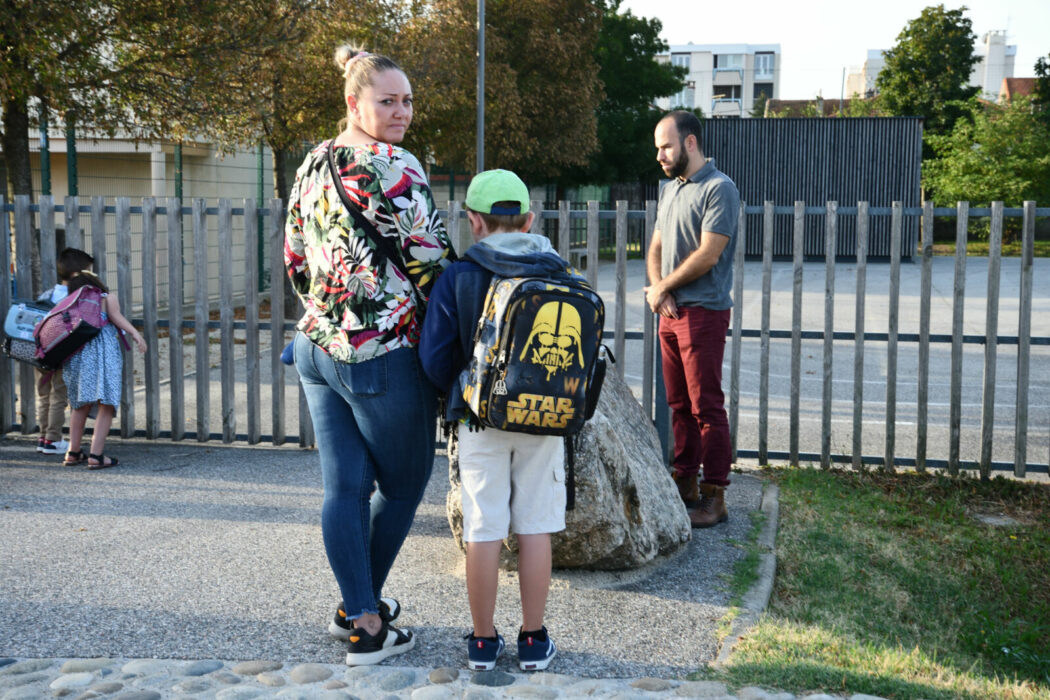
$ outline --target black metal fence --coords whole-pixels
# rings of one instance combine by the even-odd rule
[[[901,202],[905,208],[921,207],[922,118],[875,117],[840,119],[785,118],[781,119],[706,120],[703,125],[704,153],[714,158],[718,168],[734,180],[744,201],[754,204],[770,201],[779,206],[793,206],[795,201],[852,203],[867,202],[873,217],[868,234],[868,260],[889,260],[891,235],[890,208],[893,202]],[[806,260],[822,259],[826,255],[822,208],[807,212],[803,228],[803,255]],[[851,208],[839,227],[835,250],[837,260],[855,260],[857,245],[856,209]],[[780,218],[774,222],[772,252],[774,259],[792,259],[795,229],[790,219]],[[749,214],[744,255],[751,260],[763,257],[762,215]],[[902,233],[900,254],[907,261],[916,249],[918,220],[908,221]]]

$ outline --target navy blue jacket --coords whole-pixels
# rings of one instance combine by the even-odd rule
[[[441,274],[430,296],[419,346],[419,354],[423,368],[431,382],[448,397],[446,416],[447,420],[460,420],[468,408],[463,400],[461,380],[468,365],[473,348],[474,332],[483,311],[485,299],[493,274],[503,277],[541,276],[554,277],[566,274],[567,263],[555,253],[548,239],[542,236],[526,233],[496,233],[488,236],[468,249],[460,260],[450,266]]]

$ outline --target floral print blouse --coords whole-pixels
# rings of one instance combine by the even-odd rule
[[[297,327],[336,360],[352,363],[367,360],[398,348],[416,346],[422,326],[422,312],[416,304],[425,303],[440,272],[456,258],[438,213],[423,170],[415,156],[398,146],[381,143],[335,147],[336,165],[349,197],[382,235],[393,238],[410,279],[385,257],[345,209],[330,174],[327,158],[331,140],[314,147],[300,167],[290,194],[284,251],[285,263],[293,287],[306,309]]]

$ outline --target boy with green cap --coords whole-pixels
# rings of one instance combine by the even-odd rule
[[[556,254],[547,237],[528,233],[535,215],[529,211],[529,189],[512,171],[491,170],[479,174],[470,183],[464,204],[474,244],[442,274],[432,292],[418,350],[424,370],[436,387],[447,394],[446,419],[457,425],[468,597],[474,626],[468,640],[468,666],[473,670],[492,670],[505,645],[494,624],[500,550],[509,530],[517,534],[519,550],[519,579],[523,619],[518,638],[518,657],[521,670],[546,670],[557,650],[543,623],[551,575],[551,533],[564,530],[566,497],[563,440],[559,436],[527,434],[480,427],[462,397],[466,371],[472,353],[474,331],[482,314],[492,276],[509,277],[564,275],[569,265]]]

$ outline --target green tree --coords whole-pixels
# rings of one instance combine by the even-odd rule
[[[81,126],[95,134],[113,135],[118,131],[140,138],[173,137],[198,130],[211,131],[230,114],[224,96],[232,93],[231,86],[243,85],[260,58],[283,43],[288,13],[273,0],[239,0],[235,2],[189,0],[7,0],[0,5],[0,134],[11,193],[33,196],[29,152],[29,130],[37,125],[41,107],[66,123]],[[39,285],[38,240],[33,242],[34,289]]]
[[[973,121],[960,119],[949,134],[931,136],[929,140],[938,157],[923,164],[923,182],[933,193],[935,202],[943,206],[953,205],[957,201],[968,201],[975,206],[988,206],[991,201],[1002,201],[1008,206],[1021,206],[1026,199],[1041,203],[1050,202],[1050,127],[1033,113],[1031,99],[1020,96],[1007,105],[989,105],[974,99],[969,103]],[[1007,219],[1008,223],[1021,223],[1016,219]]]
[[[864,117],[881,116],[882,112],[877,97],[869,98],[865,98],[855,92],[850,99],[844,111],[844,116],[849,117]]]
[[[7,169],[8,185],[12,194],[33,195],[29,155],[29,129],[36,124],[36,115],[31,113],[30,103],[40,101],[64,109],[72,107],[70,97],[83,92],[83,86],[90,84],[93,74],[100,70],[99,48],[104,44],[106,33],[116,20],[111,14],[90,0],[59,2],[53,0],[11,0],[0,4],[0,109],[3,113],[0,134]],[[88,93],[84,96],[92,102],[105,102],[106,94]],[[89,112],[92,105],[82,98],[78,107]]]
[[[598,77],[604,89],[604,97],[597,111],[597,131],[599,147],[584,166],[571,169],[559,180],[559,184],[601,184],[621,182],[633,182],[646,177],[656,178],[659,170],[654,158],[653,131],[663,112],[653,106],[657,98],[673,94],[682,89],[686,69],[655,61],[656,54],[667,49],[667,45],[658,37],[662,28],[659,20],[634,16],[630,11],[620,12],[620,0],[610,0],[604,10],[601,27],[594,55],[599,68]]]
[[[395,39],[394,56],[405,69],[412,83],[414,99],[414,114],[412,127],[407,133],[405,145],[424,162],[434,157],[441,164],[462,170],[472,170],[475,162],[476,86],[476,4],[459,0],[423,0],[406,8]],[[495,91],[496,86],[486,82],[486,101]],[[487,112],[492,107],[486,103]]]
[[[1038,58],[1034,66],[1034,71],[1036,75],[1036,80],[1032,96],[1032,107],[1039,113],[1041,121],[1050,125],[1050,53],[1046,56]]]
[[[231,91],[230,116],[216,135],[227,142],[263,141],[271,150],[273,170],[273,196],[287,203],[304,145],[337,136],[347,108],[343,100],[344,78],[334,62],[335,47],[345,43],[355,44],[373,53],[391,54],[395,7],[384,0],[360,0],[354,3],[317,4],[298,8],[296,26],[304,29],[297,40],[286,42],[282,50],[265,56],[255,74],[247,77],[243,88]],[[283,279],[286,318],[298,318],[299,301],[285,275]]]
[[[948,134],[958,119],[968,113],[964,102],[977,94],[978,88],[967,85],[972,68],[978,60],[973,51],[975,36],[971,28],[971,20],[963,15],[966,9],[946,10],[943,4],[925,8],[917,19],[911,20],[898,36],[896,45],[885,53],[885,64],[876,81],[881,105],[887,114],[898,116],[921,116],[925,118],[924,130],[928,134]]]
[[[557,177],[569,167],[583,166],[598,146],[596,112],[602,96],[594,54],[604,6],[597,0],[490,0],[486,6],[485,168],[512,168],[527,181],[540,182]],[[476,2],[472,0],[433,0],[408,4],[407,19],[398,27],[397,54],[407,71],[420,104],[406,146],[423,145],[443,165],[472,170],[475,162],[476,30]]]
[[[182,23],[167,25],[165,34],[158,37],[158,27],[151,30],[151,40],[163,39],[169,45],[193,47],[193,51],[156,74],[151,46],[140,43],[120,45],[123,65],[145,65],[148,69],[137,81],[124,80],[121,94],[129,110],[158,137],[176,139],[188,136],[210,139],[222,149],[263,141],[273,153],[274,196],[287,200],[289,188],[287,173],[293,166],[285,161],[290,150],[298,149],[303,141],[324,132],[324,125],[333,136],[341,102],[341,79],[331,57],[336,44],[353,37],[338,33],[345,28],[338,11],[346,5],[334,4],[327,13],[321,0],[244,0],[238,3],[212,3],[213,15],[185,17]],[[208,39],[218,34],[225,40]]]
[[[751,118],[765,118],[765,111],[769,98],[763,90],[755,100],[753,108],[750,114]]]
[[[37,124],[40,103],[62,119],[71,119],[95,133],[111,135],[119,130],[141,138],[176,137],[190,133],[219,132],[230,114],[228,96],[258,79],[260,61],[297,37],[288,33],[306,0],[279,3],[272,0],[240,0],[236,3],[190,0],[11,0],[0,5],[0,107],[3,111],[2,141],[8,165],[10,186],[15,193],[32,195],[27,145],[29,129]]]

